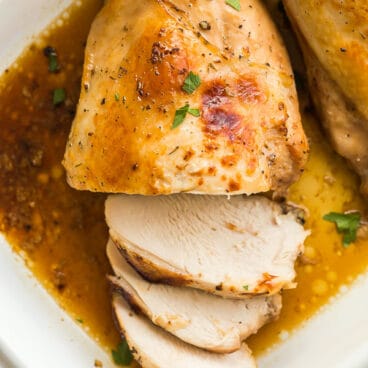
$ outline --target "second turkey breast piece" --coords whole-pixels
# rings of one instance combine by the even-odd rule
[[[368,133],[368,0],[323,0],[284,0],[285,7],[299,39],[303,52],[307,68],[311,96],[318,113],[336,151],[348,160],[351,165],[360,176],[362,180],[362,192],[368,196],[368,151],[367,147]]]
[[[260,2],[253,0],[242,2],[240,12],[223,1],[207,1],[109,0],[94,22],[87,43],[81,95],[67,146],[64,162],[70,184],[77,189],[105,192],[152,195],[191,192],[204,194],[253,193],[275,190],[281,192],[299,177],[305,163],[308,149],[300,118],[293,76],[286,51],[270,18]]]
[[[107,254],[116,277],[110,277],[113,287],[121,292],[126,299],[132,306],[145,314],[152,322],[186,342],[201,348],[218,353],[227,353],[235,351],[241,348],[241,344],[248,336],[257,332],[260,327],[276,318],[279,314],[281,309],[281,298],[279,294],[271,296],[262,296],[241,300],[226,299],[190,288],[151,283],[141,278],[125,260],[111,239],[107,246]]]
[[[228,199],[223,196],[202,196],[186,194],[179,195],[148,197],[141,196],[115,195],[109,197],[106,202],[106,219],[112,239],[120,248],[129,262],[146,278],[153,281],[177,285],[183,285],[201,289],[226,297],[243,298],[250,294],[275,293],[282,288],[292,287],[295,275],[294,263],[298,255],[302,250],[304,240],[308,234],[298,222],[293,213],[285,213],[282,206],[263,197],[257,196],[248,197],[233,196]]]

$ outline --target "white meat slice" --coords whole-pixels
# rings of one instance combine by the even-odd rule
[[[231,368],[255,368],[256,364],[247,346],[243,344],[241,349],[231,354],[219,354],[205,351],[197,348],[185,343],[156,326],[143,316],[135,314],[121,296],[115,295],[113,299],[113,306],[117,320],[135,358],[143,368]]]
[[[277,293],[280,289],[294,287],[293,280],[295,276],[294,263],[298,255],[302,250],[304,241],[308,233],[298,222],[293,212],[286,213],[285,208],[279,204],[259,196],[246,197],[240,196],[225,197],[221,196],[199,196],[188,194],[151,197],[120,195],[109,196],[106,203],[106,219],[110,229],[110,236],[120,248],[131,265],[148,280],[156,282],[198,288],[224,297],[245,298],[250,294]]]
[[[110,240],[107,246],[107,254],[116,277],[109,277],[115,289],[120,290],[127,301],[144,314],[154,323],[186,342],[201,348],[219,353],[227,353],[235,351],[241,348],[241,344],[248,336],[257,332],[259,328],[276,317],[281,309],[281,296],[278,294],[266,297],[261,296],[243,300],[226,299],[189,288],[172,286],[161,284],[153,284],[142,279],[125,260],[112,241]]]

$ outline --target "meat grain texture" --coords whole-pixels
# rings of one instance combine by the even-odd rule
[[[168,196],[111,195],[107,200],[105,214],[111,237],[120,248],[129,262],[146,278],[152,281],[201,289],[220,296],[234,298],[246,298],[252,295],[267,293],[274,294],[284,288],[294,287],[294,262],[303,249],[303,243],[308,233],[298,221],[294,212],[286,213],[285,209],[279,204],[260,196],[233,196],[228,199],[223,196],[201,196],[189,194],[180,194]]]
[[[202,350],[185,343],[166,332],[158,327],[153,325],[149,320],[142,316],[133,312],[121,296],[115,295],[113,299],[113,307],[117,321],[132,350],[134,357],[141,366],[147,368],[180,368],[222,368],[226,367],[239,368],[256,368],[255,360],[247,346],[243,344],[240,350],[229,354],[217,354]]]
[[[188,343],[207,350],[219,353],[229,353],[240,349],[243,341],[252,334],[256,333],[264,324],[273,320],[279,315],[281,308],[281,296],[277,294],[273,296],[263,296],[240,300],[226,299],[208,294],[201,291],[183,287],[175,287],[168,285],[151,283],[143,279],[125,260],[114,243],[110,240],[107,246],[107,254],[116,276],[110,278],[113,288],[122,294],[132,307],[145,315],[155,324]]]

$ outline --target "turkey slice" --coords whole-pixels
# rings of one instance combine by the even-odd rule
[[[152,324],[149,320],[142,316],[134,313],[122,297],[115,295],[113,299],[113,306],[117,321],[126,339],[135,358],[143,368],[195,368],[223,368],[227,367],[236,368],[255,368],[256,364],[247,346],[243,344],[241,349],[231,354],[219,354],[205,351],[197,348],[185,343]]]
[[[186,342],[201,348],[219,353],[229,353],[241,348],[241,344],[248,336],[257,332],[259,328],[276,317],[281,309],[281,298],[279,294],[267,297],[261,296],[243,300],[236,300],[226,299],[189,288],[172,286],[160,284],[153,284],[144,280],[130,267],[112,241],[110,240],[107,246],[107,254],[116,277],[109,277],[116,290],[120,290],[128,302],[147,316],[154,323]]]
[[[106,219],[110,229],[110,236],[119,247],[131,265],[148,280],[156,282],[197,288],[226,297],[239,298],[247,297],[251,294],[276,293],[282,288],[292,288],[295,275],[294,263],[298,255],[302,250],[304,241],[308,233],[298,221],[293,211],[286,213],[284,206],[259,196],[246,197],[238,196],[228,198],[221,196],[199,196],[188,194],[151,197],[120,195],[109,196],[106,202]]]

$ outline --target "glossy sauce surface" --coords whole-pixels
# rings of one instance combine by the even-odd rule
[[[82,7],[72,6],[60,26],[51,26],[0,79],[0,228],[13,246],[25,259],[31,270],[64,309],[105,348],[110,349],[120,340],[112,318],[106,274],[111,273],[105,254],[107,235],[103,212],[104,196],[85,192],[78,192],[68,187],[61,163],[67,138],[79,96],[84,47],[90,24],[102,4],[100,0],[84,1]],[[359,180],[342,159],[332,151],[311,112],[303,106],[303,121],[311,143],[311,158],[302,179],[290,189],[289,200],[306,207],[310,213],[305,226],[313,231],[306,243],[306,253],[297,263],[298,288],[284,292],[283,311],[278,321],[263,328],[258,335],[250,339],[250,346],[258,355],[310,317],[345,285],[351,283],[355,277],[366,270],[368,263],[368,241],[364,239],[364,228],[360,233],[360,241],[346,249],[342,245],[341,237],[336,231],[334,225],[323,220],[323,215],[331,211],[360,210],[363,216],[367,215],[368,205],[358,193]],[[59,73],[49,73],[48,60],[44,53],[45,46],[53,46],[57,51],[60,67]],[[67,100],[59,106],[54,106],[52,96],[54,88],[65,88]]]
[[[55,23],[29,47],[20,58],[5,73],[0,82],[0,218],[1,228],[16,251],[21,253],[32,271],[59,303],[65,309],[104,346],[115,346],[119,339],[113,323],[106,275],[111,271],[104,253],[107,240],[107,230],[104,220],[104,196],[72,190],[67,184],[61,162],[79,94],[84,47],[90,24],[103,1],[84,1],[82,7],[74,6],[60,18],[64,23]],[[60,71],[56,73],[49,73],[49,62],[43,51],[49,45],[56,49]],[[64,88],[66,92],[66,101],[58,106],[53,105],[53,89]]]

